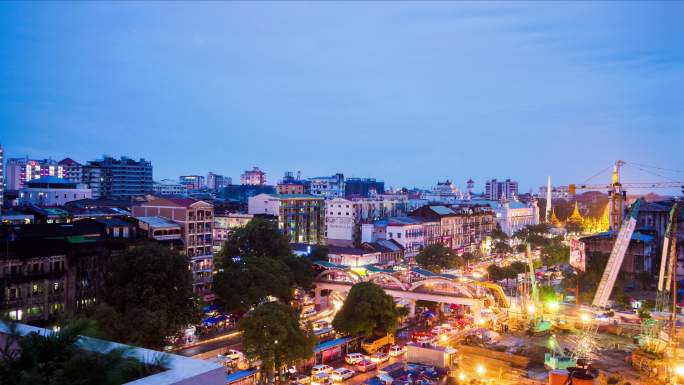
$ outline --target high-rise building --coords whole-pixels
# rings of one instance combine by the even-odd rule
[[[327,176],[308,178],[308,182],[310,183],[310,195],[320,196],[326,198],[345,197],[345,183],[344,174],[338,173],[331,176]]]
[[[258,185],[256,186],[266,185],[266,173],[261,170],[256,166],[251,170],[246,170],[240,177],[240,181],[242,185]]]
[[[507,179],[504,181],[498,181],[495,179],[491,179],[493,180],[486,181],[485,188],[485,198],[491,200],[496,200],[498,201],[503,199],[510,200],[518,195],[518,182]]]
[[[213,205],[203,201],[190,198],[159,198],[145,202],[138,206],[134,206],[132,210],[135,217],[149,217],[154,216],[166,218],[180,225],[181,229],[181,236],[184,246],[184,253],[189,257],[194,279],[194,289],[195,293],[204,295],[204,300],[209,301],[214,299],[211,291],[213,260],[212,247],[213,225]]]
[[[375,180],[374,178],[348,178],[345,183],[345,197],[369,197],[375,194],[383,194],[385,190],[384,187],[384,182]]]
[[[122,156],[119,160],[108,156],[103,156],[103,158],[93,161],[89,161],[82,167],[82,180],[92,191],[93,198],[105,198],[128,197],[143,195],[153,192],[152,167],[152,163],[142,158],[138,161]]]
[[[67,180],[71,182],[80,183],[82,182],[82,165],[72,159],[68,157],[58,162],[58,165],[62,167],[62,171],[63,175],[62,178]]]
[[[24,187],[25,182],[30,180],[48,176],[53,176],[63,178],[63,174],[62,167],[58,165],[58,162],[50,159],[37,160],[26,158],[8,158],[6,165],[6,173],[5,177],[8,190],[18,190]]]
[[[216,191],[221,189],[232,183],[232,179],[230,177],[226,177],[222,175],[216,174],[209,172],[206,179],[206,185],[209,190],[214,190]]]
[[[188,190],[202,190],[205,186],[205,177],[198,175],[188,175],[184,176],[180,176],[179,179],[180,184],[184,185]]]

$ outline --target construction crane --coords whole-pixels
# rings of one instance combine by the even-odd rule
[[[641,201],[639,198],[634,204],[631,212],[627,220],[622,224],[604,271],[593,300],[592,306],[605,307],[612,291],[619,271],[623,261],[633,233],[636,226],[636,222]]]
[[[621,183],[621,167],[628,163],[622,160],[617,160],[613,166],[612,180],[611,184],[569,184],[568,191],[571,196],[576,195],[576,190],[608,190],[609,200],[609,209],[610,229],[616,231],[620,228],[625,210],[626,194],[626,189],[643,189],[666,188],[681,188],[684,194],[684,181],[647,182],[625,183]]]

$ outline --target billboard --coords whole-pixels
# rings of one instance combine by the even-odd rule
[[[570,239],[570,251],[569,262],[576,270],[584,272],[586,271],[586,261],[585,246],[583,242],[579,241],[579,239]]]

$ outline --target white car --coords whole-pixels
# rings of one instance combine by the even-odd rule
[[[332,373],[333,369],[332,367],[328,365],[320,364],[321,365],[316,365],[312,367],[311,371],[312,379],[315,374],[323,373],[329,375]]]
[[[360,362],[365,359],[365,356],[360,353],[350,353],[345,356],[345,361],[347,364],[354,365],[359,362]]]
[[[230,359],[234,361],[243,359],[244,357],[243,353],[242,353],[239,351],[233,349],[229,349],[225,352],[225,356]]]
[[[401,355],[405,353],[406,351],[404,347],[398,345],[394,345],[390,348],[389,353],[389,355],[393,357],[396,357]]]
[[[376,363],[380,363],[385,362],[389,360],[389,355],[383,352],[375,352],[371,357],[371,361]]]
[[[329,374],[323,372],[319,372],[311,376],[311,380],[310,385],[331,385],[332,383]]]
[[[290,382],[293,384],[303,384],[305,385],[310,383],[312,377],[301,374],[292,377]]]
[[[334,381],[339,382],[346,380],[354,376],[355,372],[353,370],[343,367],[341,367],[334,370],[333,371],[331,375],[331,379]]]

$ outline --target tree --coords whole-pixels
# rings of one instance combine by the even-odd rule
[[[287,302],[291,296],[291,289],[294,282],[294,276],[291,270],[282,260],[248,255],[238,260],[225,260],[223,269],[214,275],[214,292],[224,305],[227,312],[245,312],[270,295]]]
[[[254,218],[245,226],[236,230],[231,234],[215,257],[215,265],[218,269],[213,278],[214,292],[227,311],[245,311],[262,301],[270,295],[286,301],[290,299],[293,286],[299,286],[305,289],[312,287],[313,271],[309,260],[294,255],[287,240],[272,221],[260,218]]]
[[[242,343],[243,349],[248,358],[262,360],[261,369],[271,378],[274,370],[279,371],[283,368],[294,364],[298,361],[307,359],[311,357],[316,343],[316,338],[311,330],[301,330],[299,323],[299,315],[294,309],[287,305],[275,302],[271,302],[258,306],[253,313],[239,322],[238,328],[242,333]]]
[[[353,285],[341,309],[335,316],[333,320],[333,326],[337,331],[355,336],[378,337],[393,333],[398,325],[399,313],[392,297],[385,293],[382,287],[372,282],[364,282]]]
[[[123,348],[115,348],[103,353],[88,351],[79,347],[80,335],[96,333],[94,321],[81,319],[64,326],[57,332],[42,335],[37,333],[21,335],[16,331],[16,325],[9,324],[10,330],[4,344],[0,349],[0,383],[4,385],[52,385],[91,384],[118,385],[160,372],[167,363],[165,356],[161,355],[151,364],[141,362],[127,354],[129,349]],[[108,344],[103,340],[101,352],[106,350]]]
[[[561,264],[565,264],[569,263],[570,248],[562,243],[554,241],[550,244],[542,248],[542,260],[545,266],[549,266]]]
[[[328,261],[329,247],[324,245],[318,245],[320,246],[316,246],[308,256],[309,261]]]
[[[215,257],[218,266],[222,268],[222,262],[228,259],[243,257],[249,255],[257,257],[278,258],[285,257],[293,254],[287,239],[278,229],[277,224],[272,221],[258,217],[251,220],[243,227],[235,229],[224,243],[221,249]]]
[[[494,254],[504,254],[511,253],[513,250],[511,246],[505,241],[499,241],[495,243],[494,242],[493,250],[492,250]]]
[[[439,274],[442,270],[455,268],[463,265],[463,259],[456,254],[453,250],[439,243],[425,247],[415,258],[416,262],[417,263],[426,269]]]
[[[100,295],[101,303],[90,311],[101,329],[109,338],[129,344],[158,349],[164,347],[166,337],[176,334],[181,328],[199,321],[200,314],[198,304],[192,290],[193,277],[188,267],[189,259],[176,251],[155,243],[148,243],[129,249],[121,254],[112,256],[105,271],[103,289]]]

